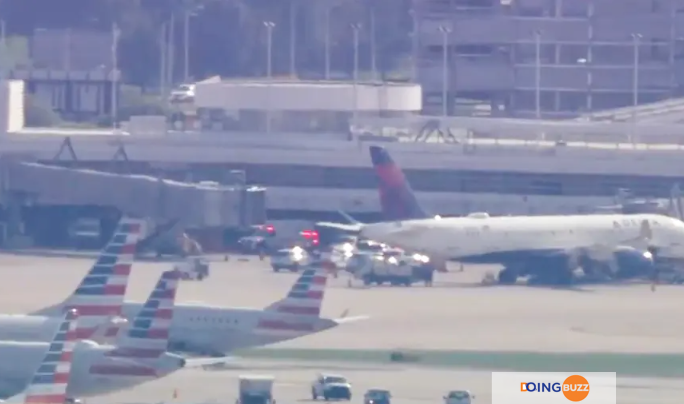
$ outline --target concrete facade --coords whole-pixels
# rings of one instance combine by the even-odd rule
[[[538,88],[542,117],[571,117],[587,111],[615,108],[634,104],[635,83],[638,103],[654,102],[674,95],[684,82],[683,55],[684,1],[673,0],[413,0],[416,35],[414,50],[418,66],[416,73],[427,100],[441,103],[444,43],[446,35],[450,112],[454,112],[453,97],[491,101],[493,114],[524,116],[536,116]]]

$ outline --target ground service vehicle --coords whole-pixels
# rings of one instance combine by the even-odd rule
[[[423,282],[427,285],[432,285],[434,269],[425,263],[416,261],[412,257],[403,254],[399,255],[387,254],[366,254],[359,255],[358,259],[353,261],[355,276],[360,279],[367,285],[388,283],[392,285],[402,285],[409,286],[417,282]]]
[[[444,398],[444,404],[470,404],[475,397],[469,391],[465,390],[453,390],[448,393]]]
[[[309,261],[308,253],[301,247],[296,246],[292,248],[280,249],[272,253],[270,258],[271,260],[271,266],[274,272],[278,272],[283,269],[289,270],[293,272],[298,271],[301,266],[306,265]]]
[[[321,397],[327,401],[333,399],[351,400],[352,392],[351,384],[347,380],[345,377],[339,375],[327,374],[319,374],[317,378],[313,383],[311,392],[313,401]]]
[[[239,397],[235,404],[275,404],[272,391],[275,377],[266,375],[241,375],[239,378]]]
[[[391,404],[391,394],[388,390],[380,389],[370,389],[365,393],[364,398],[364,404]]]

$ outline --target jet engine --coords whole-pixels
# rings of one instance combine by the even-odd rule
[[[638,276],[650,275],[654,269],[654,258],[653,253],[647,250],[642,250],[631,247],[623,246],[616,248],[613,253],[615,261],[617,265],[617,272],[616,277],[621,278],[626,278]]]

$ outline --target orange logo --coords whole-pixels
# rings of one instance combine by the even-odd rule
[[[562,391],[564,396],[569,400],[575,402],[579,402],[583,400],[588,396],[590,391],[589,384],[586,378],[582,376],[578,375],[572,375],[565,379],[562,385]]]

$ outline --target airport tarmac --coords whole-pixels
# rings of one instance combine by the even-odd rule
[[[105,403],[131,403],[168,401],[182,403],[233,403],[237,396],[239,374],[265,374],[275,376],[274,395],[277,403],[313,403],[311,396],[311,384],[319,371],[343,375],[352,383],[353,391],[352,403],[360,403],[365,391],[372,388],[389,389],[393,396],[392,404],[417,404],[428,403],[437,404],[443,402],[442,398],[449,390],[466,389],[475,395],[475,403],[491,404],[491,372],[433,369],[398,365],[394,366],[353,365],[332,363],[323,368],[318,364],[253,361],[240,361],[234,370],[210,371],[197,370],[180,372],[162,380],[138,387],[134,390],[112,394],[102,398]],[[665,404],[681,402],[681,395],[684,390],[680,380],[624,378],[618,378],[618,403],[623,404],[637,404],[652,403]],[[172,401],[173,390],[177,389],[178,397]]]
[[[436,286],[390,287],[367,288],[348,285],[348,277],[330,278],[322,314],[335,318],[348,309],[350,315],[371,315],[368,320],[342,326],[320,334],[280,344],[274,347],[332,349],[440,349],[490,351],[603,352],[684,352],[684,307],[681,303],[684,290],[681,286],[661,286],[653,293],[648,285],[590,286],[569,290],[514,286],[506,287],[477,285],[484,274],[496,268],[466,266],[464,272],[438,274]],[[283,400],[307,401],[309,394],[309,384],[318,370],[329,370],[345,374],[355,382],[357,398],[368,387],[383,387],[396,391],[397,402],[436,401],[449,389],[468,388],[488,403],[490,374],[486,372],[446,370],[403,365],[397,366],[342,364],[335,368],[320,369],[320,365],[295,369],[279,361],[275,370],[257,369],[257,373],[275,374],[282,384]],[[25,313],[61,301],[72,292],[93,261],[86,259],[52,258],[0,255],[0,311],[4,313]],[[193,301],[226,306],[263,307],[283,297],[296,278],[296,274],[272,272],[267,262],[253,258],[247,262],[235,260],[212,263],[211,277],[202,282],[183,282],[179,291],[179,302]],[[237,374],[250,372],[249,360],[246,369],[220,372],[184,371],[167,379],[111,396],[106,402],[157,402],[170,398],[174,386],[183,390],[177,402],[234,400]],[[672,381],[655,379],[625,383],[639,385],[620,392],[620,402],[668,402],[669,398],[678,399],[682,392]],[[135,263],[128,294],[130,300],[144,300],[161,272],[171,266],[167,263]]]

